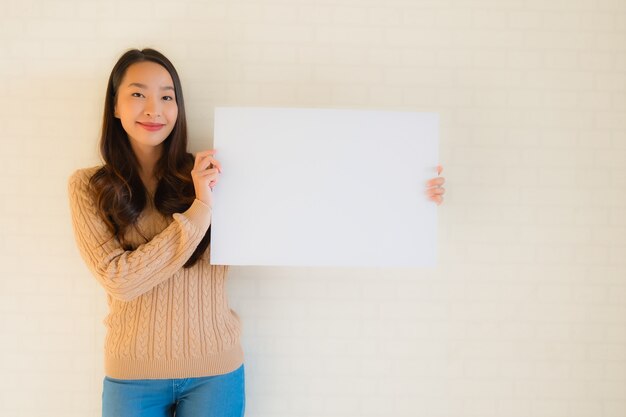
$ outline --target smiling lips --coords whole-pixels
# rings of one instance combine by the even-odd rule
[[[149,131],[157,131],[161,129],[161,128],[165,125],[161,123],[141,122],[137,122],[140,126]]]

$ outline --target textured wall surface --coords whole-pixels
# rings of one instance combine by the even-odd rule
[[[114,61],[129,47],[156,47],[171,58],[182,76],[193,152],[212,146],[213,107],[223,105],[350,108],[433,111],[441,114],[441,161],[447,181],[447,200],[439,209],[439,266],[434,270],[232,267],[229,282],[231,304],[243,319],[247,370],[248,416],[625,417],[626,411],[626,2],[622,0],[380,0],[84,1],[3,0],[0,18],[0,263],[0,414],[15,416],[96,416],[100,414],[105,295],[80,259],[72,235],[66,191],[67,178],[74,169],[99,163],[97,146],[106,81]],[[394,161],[375,161],[362,167],[364,177]],[[372,240],[381,225],[370,223]]]

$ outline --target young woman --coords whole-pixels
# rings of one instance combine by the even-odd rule
[[[242,416],[245,408],[244,370],[239,317],[229,307],[225,289],[228,266],[209,265],[212,189],[217,183],[221,167],[212,149],[197,153],[195,157],[187,152],[187,135],[183,94],[178,74],[170,61],[160,53],[151,49],[129,51],[122,55],[112,70],[107,87],[100,147],[104,165],[74,171],[69,180],[69,194],[74,232],[81,256],[107,293],[109,313],[104,322],[107,328],[105,344],[105,377],[103,382],[102,415],[119,417],[132,416],[223,417]],[[443,194],[443,178],[439,177],[428,182],[427,194],[440,205]]]

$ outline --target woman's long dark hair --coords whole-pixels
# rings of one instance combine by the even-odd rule
[[[147,192],[139,174],[139,163],[131,147],[127,134],[123,128],[120,120],[114,116],[114,109],[120,84],[129,66],[139,62],[149,61],[159,64],[169,72],[174,84],[178,115],[172,131],[163,143],[163,152],[155,167],[154,174],[158,180],[154,201],[157,210],[167,216],[187,210],[195,199],[195,191],[191,174],[194,163],[194,156],[187,152],[187,128],[182,88],[179,77],[172,63],[158,51],[151,49],[132,49],[123,54],[113,68],[108,83],[106,94],[101,138],[99,146],[102,157],[105,163],[92,177],[90,182],[98,209],[112,232],[126,250],[134,249],[124,240],[124,234],[128,227],[134,226],[141,233],[137,227],[137,220],[147,203]],[[210,244],[210,227],[199,245],[183,267],[187,268],[195,264]]]

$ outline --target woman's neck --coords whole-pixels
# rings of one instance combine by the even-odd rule
[[[139,163],[139,175],[148,191],[153,196],[158,180],[155,175],[155,167],[162,154],[162,146],[158,146],[156,147],[133,147],[134,152]]]

